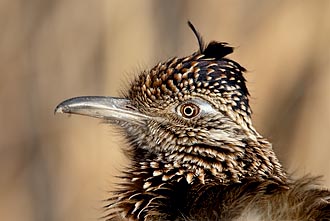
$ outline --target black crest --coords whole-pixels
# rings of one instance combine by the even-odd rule
[[[206,48],[205,45],[205,44],[201,35],[196,29],[193,24],[189,21],[188,20],[188,24],[190,28],[191,28],[197,39],[198,40],[199,48],[200,53],[205,55],[205,58],[211,58],[220,59],[233,52],[233,47],[229,46],[228,43],[222,42],[213,41],[208,44]]]

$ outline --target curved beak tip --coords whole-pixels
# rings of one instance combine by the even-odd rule
[[[64,107],[61,102],[59,105],[57,105],[54,111],[54,115],[56,115],[58,113],[69,113],[68,107],[67,109],[65,105]]]
[[[75,110],[73,105],[77,102],[75,102],[76,99],[74,98],[70,98],[72,99],[68,99],[63,101],[56,106],[54,110],[54,115],[59,114],[57,113],[64,114],[68,114],[70,115],[75,112],[73,111]]]
[[[54,115],[56,115],[58,113],[63,113],[63,109],[62,108],[57,106],[54,111]]]

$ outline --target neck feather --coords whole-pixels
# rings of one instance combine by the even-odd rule
[[[109,208],[112,215],[120,213],[122,217],[139,219],[154,213],[151,211],[156,211],[160,212],[163,205],[167,205],[173,194],[185,194],[182,190],[190,188],[195,185],[206,184],[213,184],[226,186],[241,182],[245,179],[253,178],[257,180],[273,179],[282,182],[286,182],[286,175],[273,151],[270,143],[266,140],[258,137],[257,141],[252,141],[246,142],[244,148],[240,148],[236,147],[236,151],[229,151],[231,144],[223,144],[224,146],[217,151],[213,147],[198,145],[192,147],[188,150],[171,153],[161,153],[157,154],[147,151],[146,148],[138,148],[131,157],[133,163],[122,178],[125,182],[121,184],[121,189],[115,192],[115,197],[110,200]],[[178,193],[177,191],[181,186],[186,186]]]

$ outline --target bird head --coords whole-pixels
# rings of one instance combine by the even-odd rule
[[[205,169],[215,176],[221,173],[223,182],[229,176],[236,180],[253,169],[267,175],[275,169],[272,160],[265,156],[267,152],[271,152],[271,148],[254,129],[251,122],[251,113],[248,96],[248,92],[243,74],[245,69],[236,62],[225,57],[234,50],[226,43],[214,41],[205,46],[199,34],[193,26],[189,23],[199,42],[199,50],[191,55],[183,58],[174,58],[158,64],[150,70],[143,71],[131,84],[130,88],[122,98],[89,96],[85,97],[78,97],[67,100],[58,105],[55,112],[85,115],[102,119],[111,124],[120,126],[126,135],[132,150],[154,155],[159,161],[168,162],[172,167],[183,168],[192,171],[191,177],[198,176],[204,181]],[[260,148],[258,147],[266,143],[266,147]],[[266,166],[261,166],[266,159]],[[193,181],[187,178],[188,183]],[[227,175],[223,175],[224,170]]]

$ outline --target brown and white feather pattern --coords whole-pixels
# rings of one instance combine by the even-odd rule
[[[251,123],[251,112],[243,73],[245,69],[235,62],[227,58],[211,57],[204,50],[183,58],[174,58],[159,64],[149,71],[145,71],[134,80],[127,96],[141,112],[155,117],[156,120],[150,120],[143,132],[131,130],[128,137],[135,150],[132,154],[132,164],[125,174],[121,188],[110,201],[109,206],[112,216],[130,220],[302,220],[304,214],[308,214],[307,220],[315,220],[320,209],[328,207],[329,197],[328,191],[315,191],[310,184],[312,180],[289,181],[269,142],[256,132]],[[207,101],[219,111],[215,114],[186,121],[169,110],[181,103],[194,98],[199,98]],[[217,50],[230,47],[225,44],[213,42],[206,48],[215,46]]]
[[[176,101],[183,101],[195,96],[206,97],[208,101],[219,107],[220,110],[226,112],[231,118],[247,127],[251,126],[251,120],[250,118],[251,112],[248,101],[248,93],[243,75],[245,69],[235,62],[225,58],[219,59],[207,57],[205,54],[194,53],[193,55],[182,58],[174,58],[164,63],[160,63],[150,70],[141,74],[132,84],[129,96],[137,105],[148,108],[164,108]]]
[[[127,181],[121,185],[123,189],[117,192],[118,196],[115,200],[110,200],[109,208],[114,209],[112,216],[119,212],[122,217],[141,220],[151,216],[153,220],[161,214],[162,219],[166,219],[166,209],[162,212],[162,207],[172,204],[169,195],[174,194],[180,185],[186,189],[198,184],[204,184],[217,183],[223,185],[240,182],[247,177],[255,177],[261,181],[270,177],[281,182],[285,181],[286,175],[272,150],[270,143],[264,139],[253,129],[250,118],[251,111],[248,102],[248,93],[243,75],[244,68],[235,62],[225,58],[218,59],[210,58],[203,54],[196,53],[184,58],[174,58],[164,63],[160,63],[148,72],[143,72],[133,83],[128,96],[139,110],[155,116],[166,116],[172,121],[164,120],[150,120],[144,132],[129,130],[130,138],[137,137],[131,140],[132,145],[137,147],[139,153],[133,152],[133,164],[123,178]],[[194,120],[185,121],[167,110],[173,105],[197,97],[206,100],[219,109],[222,114],[217,113]]]
[[[135,220],[318,220],[318,216],[329,217],[329,191],[320,190],[313,186],[314,179],[303,179],[292,182],[287,176],[273,151],[270,143],[255,131],[251,122],[251,112],[243,73],[245,69],[235,62],[223,56],[231,52],[230,47],[224,43],[211,42],[205,49],[183,58],[174,58],[140,74],[133,82],[127,97],[139,111],[153,117],[142,130],[134,127],[125,130],[133,151],[131,151],[132,164],[122,178],[125,180],[109,202],[110,213],[109,218]],[[193,119],[184,119],[172,111],[181,104],[194,99],[199,99],[207,102],[218,111]]]

